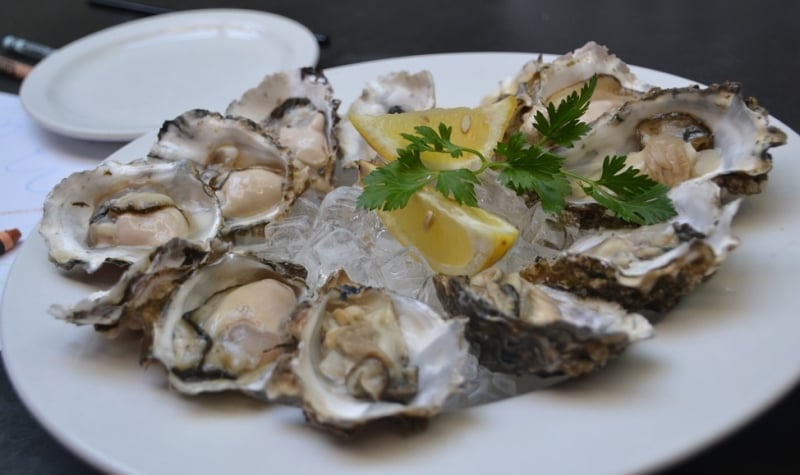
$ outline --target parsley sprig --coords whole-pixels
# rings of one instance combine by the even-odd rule
[[[397,159],[374,170],[362,180],[364,188],[357,205],[369,209],[393,210],[405,207],[412,194],[433,182],[437,191],[461,204],[478,206],[475,186],[479,184],[478,176],[487,169],[497,170],[499,182],[519,194],[533,192],[538,196],[545,212],[557,214],[565,208],[566,198],[572,191],[570,179],[577,181],[584,192],[622,219],[640,224],[651,224],[664,221],[675,215],[676,211],[667,195],[668,188],[633,167],[625,167],[625,156],[605,157],[600,178],[596,180],[563,169],[565,158],[557,154],[559,147],[571,148],[574,143],[589,132],[590,127],[580,120],[587,110],[596,85],[595,76],[578,91],[571,93],[556,106],[551,103],[546,107],[546,114],[540,111],[535,114],[533,125],[541,137],[536,144],[529,144],[524,133],[517,132],[495,146],[494,153],[503,160],[491,161],[478,151],[451,143],[452,128],[440,123],[437,130],[427,126],[415,127],[415,134],[401,134],[409,143],[406,148],[397,150]],[[426,168],[420,157],[423,152],[445,153],[456,159],[470,153],[479,158],[482,165],[477,169],[433,170]]]

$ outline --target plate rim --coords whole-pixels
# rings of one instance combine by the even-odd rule
[[[297,48],[296,56],[309,66],[315,66],[319,60],[320,48],[315,36],[308,27],[294,19],[278,14],[264,11],[236,8],[204,8],[170,12],[125,22],[102,29],[77,39],[59,48],[39,62],[21,83],[19,97],[26,112],[34,121],[47,130],[71,138],[101,141],[129,141],[147,133],[152,127],[147,128],[124,126],[114,127],[75,125],[54,114],[55,109],[42,97],[56,75],[85,53],[115,44],[122,44],[138,34],[162,30],[178,21],[195,22],[199,25],[217,23],[234,20],[272,27],[278,25],[293,32],[292,46]]]

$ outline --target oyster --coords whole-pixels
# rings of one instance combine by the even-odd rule
[[[214,190],[219,200],[224,220],[222,234],[246,234],[286,214],[294,200],[308,187],[308,180],[299,175],[292,163],[291,154],[277,143],[262,127],[248,119],[224,117],[220,114],[199,109],[188,111],[171,121],[165,122],[159,132],[158,139],[149,152],[149,157],[167,160],[187,160],[197,163],[203,180]]]
[[[292,152],[296,173],[308,179],[313,189],[324,192],[331,190],[338,143],[333,131],[338,119],[339,100],[333,98],[333,90],[322,71],[309,67],[268,75],[258,86],[245,92],[242,97],[230,104],[226,111],[226,115],[247,118],[260,124]]]
[[[163,245],[159,246],[127,268],[118,281],[108,289],[95,292],[71,306],[53,305],[48,311],[56,317],[77,325],[92,325],[106,336],[113,338],[125,330],[142,331],[143,335],[142,355],[144,360],[149,353],[152,340],[152,330],[155,323],[160,317],[162,306],[171,296],[175,289],[197,269],[227,251],[229,246],[221,241],[213,240],[210,246],[201,246],[179,238],[174,238]]]
[[[433,108],[435,104],[435,92],[433,76],[427,71],[421,71],[413,74],[405,71],[401,71],[379,77],[367,83],[360,96],[349,107],[348,114],[360,114],[375,115],[423,110]],[[335,132],[339,139],[343,167],[355,167],[359,160],[373,162],[377,159],[377,155],[348,120],[345,119],[337,125]]]
[[[668,192],[679,215],[668,222],[631,229],[597,231],[585,234],[557,256],[549,259],[539,258],[521,272],[525,279],[570,291],[579,295],[595,297],[617,302],[632,311],[647,310],[662,312],[670,309],[683,297],[715,273],[730,252],[738,246],[739,241],[732,233],[731,224],[740,204],[740,199],[722,205],[720,187],[710,181],[686,181]]]
[[[125,328],[143,332],[142,359],[159,361],[168,370],[171,386],[184,394],[236,390],[261,397],[278,356],[294,350],[296,343],[282,329],[306,291],[304,267],[267,261],[248,254],[231,251],[227,244],[217,240],[211,250],[205,250],[176,237],[130,267],[116,284],[108,290],[97,292],[70,307],[54,306],[49,311],[57,317],[79,325],[91,324],[108,335],[115,336]]]
[[[599,79],[588,110],[581,120],[589,123],[606,113],[616,109],[629,100],[639,97],[653,87],[638,79],[624,62],[614,55],[608,53],[608,49],[594,42],[589,42],[582,47],[572,52],[557,58],[552,62],[540,68],[536,78],[528,84],[528,90],[533,99],[532,108],[527,117],[531,119],[523,121],[530,124],[536,112],[544,108],[550,103],[558,104],[564,97],[577,90],[594,75]]]
[[[94,169],[73,174],[63,180],[49,193],[45,201],[43,217],[39,230],[48,248],[49,259],[61,268],[69,269],[77,265],[89,272],[94,272],[105,263],[128,265],[145,256],[158,246],[177,236],[205,246],[216,236],[222,224],[222,218],[217,200],[213,193],[201,180],[192,163],[168,162],[141,159],[128,163],[106,161]]]
[[[448,396],[464,381],[460,371],[467,354],[467,346],[463,339],[463,320],[445,320],[422,302],[385,290],[351,283],[345,274],[340,272],[332,276],[315,302],[307,305],[295,316],[296,330],[301,336],[297,353],[283,362],[282,370],[277,370],[268,388],[270,398],[301,404],[307,418],[314,424],[347,434],[372,420],[390,417],[427,419],[439,412]]]
[[[571,148],[558,151],[565,157],[564,168],[593,179],[600,178],[604,156],[627,155],[626,164],[637,168],[670,187],[687,180],[715,180],[730,192],[747,194],[758,193],[766,182],[772,164],[769,148],[786,143],[786,134],[769,125],[767,112],[751,100],[742,99],[739,84],[726,83],[705,88],[694,87],[654,90],[639,99],[628,102],[614,113],[606,115],[594,123],[591,131]],[[577,188],[569,201],[574,205],[585,205],[590,200]]]
[[[466,336],[482,364],[490,370],[518,375],[533,374],[540,376],[577,376],[589,373],[605,365],[609,359],[621,353],[632,343],[653,336],[652,326],[642,315],[627,312],[616,304],[598,299],[581,298],[567,292],[528,281],[522,273],[505,274],[493,267],[471,277],[438,275],[433,279],[438,297],[450,315],[469,317]]]
[[[248,254],[229,252],[199,267],[172,294],[153,326],[153,336],[149,358],[159,362],[167,368],[171,385],[182,393],[191,394],[229,390],[237,390],[263,398],[264,390],[279,357],[294,350],[296,342],[282,330],[306,292],[306,269],[292,264],[271,262]]]
[[[581,120],[588,124],[610,111],[615,110],[628,101],[639,97],[653,87],[638,79],[623,61],[608,52],[607,48],[594,42],[588,42],[582,47],[574,51],[556,58],[551,63],[543,63],[542,56],[525,64],[516,76],[503,82],[498,93],[485,99],[484,102],[492,102],[508,95],[514,95],[519,103],[517,115],[510,128],[511,132],[519,130],[531,135],[533,141],[538,133],[533,127],[535,114],[545,111],[549,103],[557,104],[572,92],[579,91],[585,82],[596,75],[598,81],[588,109]]]

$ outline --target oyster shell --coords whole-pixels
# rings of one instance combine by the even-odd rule
[[[224,117],[218,113],[199,109],[188,111],[171,121],[165,122],[159,132],[158,139],[149,152],[149,157],[173,161],[186,160],[197,163],[203,180],[215,191],[221,206],[224,224],[221,230],[222,234],[246,234],[286,214],[294,201],[308,186],[308,179],[297,174],[289,151],[282,147],[259,125],[248,119]]]
[[[291,150],[297,175],[307,177],[313,189],[324,192],[331,190],[338,141],[333,131],[338,119],[339,100],[333,97],[333,90],[322,71],[308,67],[267,75],[258,86],[245,92],[242,97],[230,104],[226,110],[226,115],[251,119],[264,127],[284,146]]]
[[[445,309],[454,317],[465,316],[469,318],[466,335],[481,364],[493,371],[522,375],[533,374],[540,376],[577,376],[589,373],[605,365],[609,359],[621,353],[632,343],[652,336],[653,328],[642,315],[627,312],[616,304],[599,299],[581,298],[567,292],[531,282],[521,273],[506,274],[493,267],[471,277],[437,275],[434,279],[437,294]]]
[[[685,181],[668,193],[679,214],[668,222],[631,229],[597,231],[585,234],[559,255],[550,259],[540,258],[521,272],[525,279],[570,291],[582,296],[589,296],[617,302],[632,311],[647,310],[662,312],[670,309],[683,297],[715,273],[730,252],[738,246],[739,241],[732,233],[731,224],[740,204],[740,199],[722,205],[720,187],[710,181]]]
[[[48,248],[49,259],[59,267],[69,269],[77,265],[89,272],[94,272],[105,263],[128,265],[145,256],[158,246],[175,237],[181,237],[191,242],[206,246],[217,234],[222,224],[222,218],[217,200],[213,193],[201,180],[193,164],[142,159],[127,163],[106,161],[94,169],[73,174],[63,180],[50,192],[45,200],[43,218],[39,230]]]
[[[627,155],[626,164],[638,168],[669,187],[688,180],[715,180],[730,192],[747,194],[758,193],[765,183],[772,164],[769,149],[785,143],[787,135],[768,124],[768,114],[753,101],[744,99],[740,93],[740,85],[733,83],[724,83],[706,88],[694,87],[654,90],[637,100],[630,101],[613,113],[606,115],[594,123],[591,131],[571,148],[558,151],[565,159],[564,168],[593,179],[600,178],[604,156]],[[573,205],[584,205],[592,200],[576,189],[569,201]]]
[[[172,294],[153,326],[153,336],[149,358],[160,362],[169,372],[171,386],[185,394],[236,390],[262,398],[267,383],[280,356],[294,350],[296,342],[282,330],[306,292],[306,269],[292,264],[266,261],[252,255],[235,252],[227,252],[218,258],[199,267]]]
[[[585,122],[590,123],[605,114],[620,107],[623,103],[640,96],[652,88],[652,86],[638,79],[624,62],[616,56],[609,53],[607,48],[594,42],[588,42],[582,47],[555,60],[539,69],[537,76],[526,86],[533,99],[532,109],[526,117],[531,120],[523,120],[527,124],[532,123],[533,115],[551,103],[557,104],[571,92],[579,90],[581,86],[593,76],[598,76],[598,82],[589,109],[581,119]]]
[[[171,386],[184,394],[236,390],[261,397],[278,357],[294,350],[296,342],[282,329],[306,292],[304,267],[267,261],[248,254],[231,251],[228,245],[219,241],[208,251],[176,237],[130,267],[116,284],[108,290],[97,292],[70,307],[54,306],[49,311],[57,317],[79,325],[91,324],[112,338],[126,328],[143,332],[142,361],[159,361],[168,370]]]
[[[343,273],[336,273],[329,281],[316,301],[308,305],[296,315],[296,329],[301,336],[297,353],[283,362],[282,370],[277,370],[267,390],[270,398],[300,404],[306,416],[313,424],[347,434],[373,420],[385,418],[429,418],[439,412],[448,396],[464,381],[460,371],[467,354],[467,346],[463,339],[463,320],[446,320],[422,302],[385,290],[352,283]]]
[[[413,74],[406,71],[400,71],[381,76],[367,83],[360,96],[349,107],[348,114],[362,114],[375,115],[432,109],[435,105],[435,91],[433,75],[428,71],[421,71]],[[346,168],[356,167],[357,162],[361,160],[372,162],[377,161],[377,155],[361,136],[346,117],[337,126],[335,132],[339,139],[342,166]]]
[[[519,103],[516,116],[508,131],[513,132],[518,130],[527,133],[534,142],[539,133],[533,128],[534,116],[539,112],[544,112],[549,103],[557,104],[569,94],[580,89],[583,84],[593,76],[598,76],[598,82],[589,107],[581,120],[589,124],[604,114],[618,108],[627,101],[637,98],[653,87],[638,79],[621,59],[609,53],[607,48],[591,41],[580,48],[556,58],[551,63],[544,63],[541,56],[525,64],[517,75],[503,82],[499,92],[483,100],[491,103],[507,95],[514,95]]]
[[[227,251],[229,246],[221,241],[212,241],[211,246],[201,246],[179,238],[174,238],[163,245],[159,246],[127,268],[117,282],[108,289],[98,291],[70,306],[54,305],[50,307],[49,312],[56,317],[77,325],[92,325],[106,336],[112,338],[116,337],[124,330],[143,331],[142,359],[146,359],[151,347],[153,326],[160,317],[162,306],[171,296],[175,289],[197,269]]]

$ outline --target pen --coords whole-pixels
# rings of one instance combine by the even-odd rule
[[[161,7],[149,5],[127,0],[88,0],[89,5],[116,9],[149,15],[154,15],[172,12],[169,9]],[[313,33],[317,41],[320,46],[325,46],[329,45],[330,41],[329,35],[321,33]]]
[[[25,64],[3,56],[0,56],[0,72],[11,76],[21,80],[31,71],[32,67],[31,65]]]
[[[54,51],[53,48],[31,41],[11,35],[8,35],[3,38],[2,43],[3,48],[29,58],[37,60],[42,59]]]

